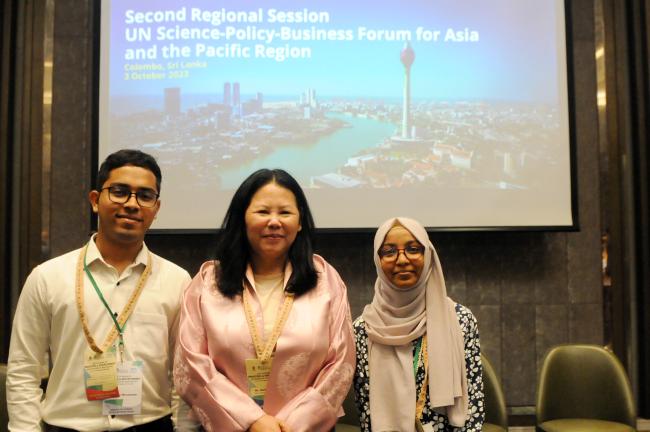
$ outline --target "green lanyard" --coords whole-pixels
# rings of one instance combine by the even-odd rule
[[[84,252],[84,270],[86,274],[89,278],[98,296],[102,302],[109,314],[113,321],[115,326],[118,331],[119,335],[119,347],[121,358],[123,358],[124,348],[123,332],[126,326],[126,321],[123,326],[120,326],[117,319],[117,314],[113,312],[104,297],[94,278],[87,265],[86,259],[87,249],[85,254]]]
[[[95,352],[100,354],[111,345],[113,344],[118,336],[120,342],[119,346],[121,355],[123,354],[124,344],[123,335],[127,320],[131,314],[144,287],[152,270],[152,258],[151,253],[148,254],[147,263],[138,282],[129,299],[118,317],[112,311],[104,298],[86,263],[86,257],[87,245],[83,252],[79,254],[77,265],[75,289],[76,302],[83,331],[89,346]],[[84,273],[88,276],[95,290],[97,295],[101,300],[114,323],[106,337],[102,348],[98,347],[92,335],[88,326],[87,315],[84,309]]]
[[[414,376],[417,377],[417,372],[422,344],[422,336],[418,341],[416,346],[416,350],[413,361],[413,366]]]
[[[428,382],[428,361],[427,348],[426,333],[417,341],[416,350],[413,362],[413,368],[416,381],[417,383],[417,372],[421,357],[424,365],[424,379],[421,386],[419,394],[416,399],[416,430],[419,431],[423,430],[420,422],[426,401],[427,388]]]

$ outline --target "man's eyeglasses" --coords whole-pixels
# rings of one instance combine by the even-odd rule
[[[159,194],[150,189],[140,189],[133,193],[129,187],[120,185],[113,185],[101,189],[100,192],[104,190],[108,190],[108,196],[110,201],[119,204],[123,204],[129,201],[132,195],[135,195],[137,203],[142,207],[146,208],[150,208],[155,206],[159,196]]]
[[[420,259],[423,255],[425,250],[423,246],[419,245],[410,245],[403,248],[398,248],[391,246],[386,246],[379,249],[378,254],[381,259],[386,262],[391,262],[396,261],[398,257],[400,252],[404,253],[407,259],[412,260]]]

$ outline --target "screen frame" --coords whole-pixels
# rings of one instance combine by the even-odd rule
[[[577,178],[577,144],[575,118],[575,91],[573,43],[573,32],[571,8],[572,0],[563,0],[564,10],[566,67],[568,127],[569,141],[569,169],[572,225],[500,226],[427,226],[426,230],[430,233],[439,232],[576,232],[580,231]],[[101,12],[103,3],[111,0],[100,0],[92,9],[92,19],[94,28],[92,44],[94,53],[92,61],[93,76],[92,97],[92,106],[91,175],[91,188],[95,188],[99,166],[100,104],[101,54]],[[219,233],[220,225],[213,228],[154,228],[147,231],[148,235],[192,234],[201,235]],[[375,232],[376,227],[336,227],[334,228],[316,228],[316,234],[365,233]],[[97,231],[97,216],[91,212],[91,230]]]

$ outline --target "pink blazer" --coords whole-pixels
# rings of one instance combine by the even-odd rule
[[[335,269],[319,256],[314,254],[314,263],[319,275],[317,286],[311,291],[296,298],[288,318],[277,343],[274,360],[263,407],[259,407],[249,396],[244,359],[255,357],[255,351],[245,317],[241,295],[229,300],[216,289],[213,261],[205,262],[184,293],[174,368],[175,389],[192,408],[206,430],[216,432],[245,431],[259,418],[266,413],[286,422],[293,432],[308,432],[329,431],[343,413],[341,406],[351,384],[355,365],[355,352],[350,313],[345,286]],[[263,329],[263,317],[258,297],[253,295],[252,307],[256,316],[258,329]],[[249,270],[247,278],[253,277]]]

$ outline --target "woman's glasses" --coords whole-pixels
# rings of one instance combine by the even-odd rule
[[[425,248],[421,245],[409,245],[404,248],[397,248],[393,246],[385,246],[378,250],[378,254],[381,259],[386,262],[391,262],[396,261],[398,257],[400,252],[403,252],[407,259],[412,260],[416,260],[422,257],[424,253]]]

